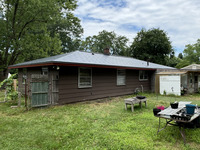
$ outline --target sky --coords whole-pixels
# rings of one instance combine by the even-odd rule
[[[176,55],[183,51],[186,45],[196,43],[197,39],[200,39],[200,0],[78,0],[78,7],[74,12],[76,16],[80,18],[82,26],[84,30],[83,37],[84,38],[88,36],[98,35],[99,32],[103,30],[109,31],[114,31],[118,35],[126,36],[129,40],[129,44],[133,43],[133,39],[142,28],[147,29],[158,28],[165,31],[171,42],[172,46],[175,51]]]

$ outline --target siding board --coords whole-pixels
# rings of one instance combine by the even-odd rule
[[[114,96],[118,96],[122,95],[131,94],[135,91],[136,88],[141,88],[141,84],[143,87],[143,91],[150,91],[151,89],[151,83],[150,79],[154,72],[153,71],[149,71],[149,80],[145,81],[139,81],[139,70],[126,70],[126,85],[121,86],[117,86],[117,69],[105,68],[92,68],[92,87],[88,88],[78,88],[78,67],[67,67],[61,66],[59,71],[58,88],[54,89],[55,91],[59,91],[59,95],[53,95],[51,96],[56,98],[57,100],[59,96],[58,104],[62,104],[80,101],[89,100]],[[33,68],[28,68],[27,73],[27,78],[28,76],[27,83],[28,85],[27,94],[31,93],[30,85],[31,87],[31,74],[41,74],[41,67],[35,67]],[[22,83],[22,79],[23,73],[22,69],[19,69],[19,75],[18,73],[19,82],[18,87],[19,85],[19,89],[23,94],[24,92],[24,86]],[[51,74],[51,68],[50,70],[49,68],[50,72]],[[53,80],[52,83],[54,83]]]
[[[132,94],[135,90],[135,88],[141,88],[141,84],[143,86],[143,90],[146,91],[150,91],[150,80],[146,81],[139,81],[139,71],[137,70],[126,70],[126,85],[124,86],[117,86],[116,84],[117,76],[116,69],[96,68],[92,68],[92,87],[90,88],[78,88],[78,67],[62,67],[60,71],[60,78],[58,83],[59,89],[59,103],[62,104],[80,101],[89,100],[106,97],[123,95],[128,94]]]
[[[122,88],[117,88],[119,89],[111,88],[113,89],[106,90],[102,89],[98,90],[94,90],[82,91],[70,91],[67,93],[66,91],[65,94],[62,90],[63,94],[59,94],[62,96],[63,95],[69,95],[67,96],[72,95],[74,95],[75,92],[77,96],[78,95],[80,94],[83,95],[86,93],[90,93],[88,94],[91,95],[89,94],[94,95],[97,93],[102,93],[100,94],[107,93],[117,93],[115,92],[119,93],[117,92],[128,91],[132,91],[133,93],[133,90],[132,89]]]
[[[90,95],[89,97],[89,95],[86,97],[82,96],[81,98],[80,96],[74,97],[70,97],[66,99],[67,98],[61,99],[60,100],[60,104],[65,104],[67,100],[68,103],[77,102],[88,100],[91,100],[99,98],[103,98],[115,96],[119,96],[123,95],[130,94],[129,92],[124,93],[126,92],[121,92],[119,93],[116,94],[116,93],[103,94],[105,95],[100,94],[96,95]]]

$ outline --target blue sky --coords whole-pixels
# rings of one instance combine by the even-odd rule
[[[96,35],[102,30],[113,31],[119,35],[125,36],[129,39],[129,43],[132,43],[133,39],[139,31],[143,28],[147,29],[155,28],[159,28],[167,32],[168,36],[177,55],[184,50],[186,44],[192,44],[196,43],[197,39],[200,39],[200,0],[78,0],[78,7],[75,12],[75,15],[81,19],[81,24],[84,29],[84,33],[83,37],[91,36]]]

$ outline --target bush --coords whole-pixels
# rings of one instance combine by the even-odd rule
[[[16,92],[14,89],[14,83],[13,85],[14,81],[12,80],[16,78],[16,74],[15,74],[11,75],[11,76],[0,83],[0,88],[4,85],[5,85],[6,91],[6,98],[13,100],[17,100],[18,96],[17,90]]]

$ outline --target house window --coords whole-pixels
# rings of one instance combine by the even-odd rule
[[[25,84],[26,82],[27,77],[28,76],[24,75],[22,77],[22,84]]]
[[[27,68],[23,68],[22,83],[23,84],[27,83],[26,82],[27,76]]]
[[[79,68],[78,84],[79,89],[80,88],[83,88],[92,87],[92,69],[90,68]]]
[[[42,75],[48,75],[48,67],[42,67]]]
[[[118,69],[117,72],[117,85],[126,85],[126,82],[125,84],[126,80],[126,71],[121,69]]]
[[[139,80],[141,81],[148,80],[148,72],[146,71],[141,70],[140,72],[139,70]]]

